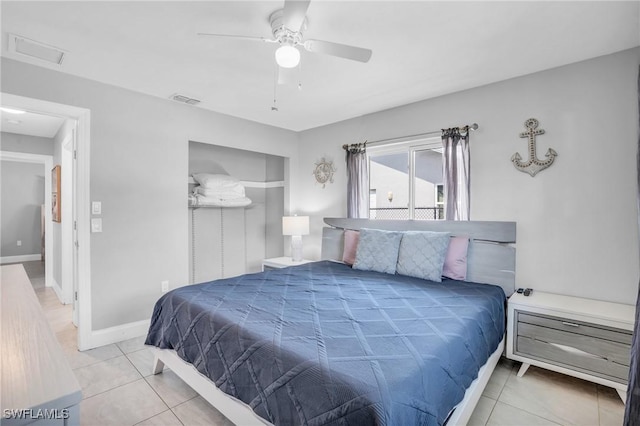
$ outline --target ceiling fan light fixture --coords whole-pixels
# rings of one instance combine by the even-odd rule
[[[276,61],[279,66],[285,68],[294,68],[299,64],[300,60],[300,51],[292,45],[285,44],[282,45],[276,50],[275,55]]]

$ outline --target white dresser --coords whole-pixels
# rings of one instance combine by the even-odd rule
[[[1,370],[0,379],[2,417],[0,421],[1,425],[53,425],[66,426],[79,424],[79,405],[82,399],[81,388],[48,322],[22,265],[13,265],[1,266],[0,292],[2,293],[1,312]]]
[[[524,375],[529,366],[533,365],[594,382],[616,389],[623,401],[626,399],[632,332],[634,325],[635,306],[534,291],[530,296],[514,293],[509,299],[508,305],[507,346],[507,357],[523,363],[517,376]]]

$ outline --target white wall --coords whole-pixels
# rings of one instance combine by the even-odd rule
[[[296,164],[298,136],[292,132],[137,93],[73,76],[2,58],[2,90],[7,93],[91,109],[91,165],[90,188],[92,200],[102,201],[103,233],[91,235],[92,331],[149,319],[155,302],[161,294],[161,281],[169,280],[171,289],[188,283],[188,223],[187,194],[185,182],[188,172],[188,140],[234,147],[292,158],[287,164]],[[168,94],[180,89],[168,87]]]
[[[49,138],[3,132],[2,132],[0,134],[0,149],[3,151],[26,153],[44,155],[53,155],[54,151],[53,139]]]
[[[639,272],[636,194],[636,158],[638,135],[637,79],[640,60],[640,48],[622,52],[368,115],[304,132],[300,136],[299,185],[292,194],[298,209],[311,216],[311,235],[305,237],[305,257],[318,259],[320,254],[322,217],[343,217],[346,213],[346,180],[343,144],[399,137],[475,122],[479,123],[481,129],[471,134],[471,220],[517,221],[517,286],[631,304],[636,299]],[[516,170],[509,159],[516,152],[527,158],[527,141],[518,136],[524,129],[523,122],[530,117],[538,119],[546,134],[538,138],[538,156],[542,157],[550,146],[558,153],[555,164],[533,178]],[[315,161],[325,155],[337,158],[335,183],[323,189],[315,184],[310,174]]]

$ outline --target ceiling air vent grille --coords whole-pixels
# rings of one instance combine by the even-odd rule
[[[14,34],[9,34],[9,52],[27,56],[48,62],[57,65],[61,65],[65,57],[66,52],[56,47],[52,46]]]
[[[200,103],[201,103],[201,101],[197,99],[189,97],[184,95],[178,94],[174,94],[169,98],[175,101],[185,103],[191,105],[196,105]]]

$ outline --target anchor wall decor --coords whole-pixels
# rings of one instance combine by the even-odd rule
[[[520,138],[528,138],[528,143],[529,157],[528,161],[522,163],[522,158],[519,153],[516,152],[511,158],[512,163],[517,170],[530,174],[533,177],[539,172],[549,167],[553,164],[555,158],[558,154],[552,149],[550,147],[545,155],[546,159],[544,160],[539,160],[536,156],[536,136],[546,133],[543,129],[537,129],[539,123],[537,119],[533,118],[530,118],[523,123],[528,130],[519,134]]]

